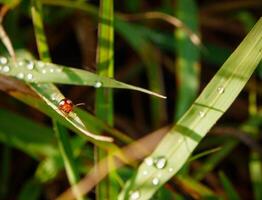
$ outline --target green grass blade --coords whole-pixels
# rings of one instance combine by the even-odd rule
[[[238,142],[239,141],[233,140],[229,140],[225,142],[225,143],[220,150],[220,151],[215,153],[206,160],[199,170],[195,172],[194,177],[197,180],[202,180],[205,176],[208,173],[214,169],[220,161],[224,158],[237,146]]]
[[[51,61],[49,53],[49,51],[45,35],[44,30],[44,28],[42,18],[42,6],[40,0],[31,0],[31,9],[32,17],[34,28],[36,39],[37,47],[41,60],[48,62],[50,62]]]
[[[176,102],[174,119],[177,120],[182,116],[196,98],[199,86],[199,74],[200,68],[199,64],[200,54],[200,49],[192,43],[190,39],[187,35],[184,30],[180,29],[175,29],[176,45],[176,51],[177,55],[176,62],[176,69],[177,91]],[[194,0],[177,0],[176,13],[178,18],[189,28],[196,33],[198,32],[198,17],[197,6]]]
[[[107,77],[98,75],[84,70],[72,68],[67,67],[45,62],[25,59],[18,59],[18,64],[14,63],[13,61],[8,59],[7,64],[1,65],[0,68],[0,73],[4,75],[11,76],[21,79],[28,83],[55,83],[64,84],[81,85],[92,86],[96,88],[104,87],[115,88],[129,89],[138,91],[163,98],[165,98],[164,96],[148,90],[138,87],[121,82]]]
[[[163,94],[164,88],[162,77],[162,72],[160,68],[159,58],[158,51],[154,47],[145,37],[142,31],[136,28],[136,26],[123,21],[116,18],[115,23],[115,28],[118,32],[130,45],[138,54],[145,65],[150,89],[159,93]],[[151,115],[153,125],[156,127],[160,126],[166,119],[166,109],[163,101],[160,101],[152,96],[151,101]]]
[[[254,197],[255,200],[257,200],[262,199],[262,190],[261,192],[262,184],[262,168],[261,159],[257,153],[253,152],[252,152],[250,156],[249,167],[250,174],[251,178],[252,186]]]
[[[232,184],[226,175],[222,172],[220,172],[219,175],[220,180],[226,192],[228,199],[233,200],[240,200],[240,198],[238,194],[234,188]]]
[[[28,119],[19,115],[15,114],[3,109],[0,109],[0,117],[1,121],[0,126],[0,141],[5,143],[26,153],[36,159],[40,159],[42,157],[47,157],[56,154],[57,150],[54,145],[54,139],[52,130],[42,125]],[[35,130],[37,130],[37,134],[35,134]]]
[[[102,76],[113,78],[114,74],[114,30],[113,26],[114,20],[114,4],[113,0],[101,0],[100,3],[99,17],[98,36],[97,59],[97,73]],[[113,93],[112,89],[107,88],[97,88],[96,93],[95,108],[96,116],[110,125],[113,126]],[[117,188],[111,172],[106,178],[96,185],[96,200],[111,199],[115,199],[117,195]],[[97,163],[107,156],[107,152],[102,149],[95,147],[95,159]],[[111,166],[107,163],[109,168]]]
[[[28,199],[32,200],[36,200],[40,199],[40,195],[42,190],[42,186],[40,182],[37,180],[33,178],[31,179],[30,179],[23,185],[22,189],[19,194],[18,199],[19,200],[28,200]]]
[[[72,151],[70,141],[69,143],[69,138],[70,138],[66,129],[66,128],[55,121],[53,121],[54,128],[56,135],[58,143],[59,148],[63,159],[67,175],[68,178],[71,186],[73,187],[73,191],[77,200],[82,200],[84,199],[81,194],[77,187],[75,187],[75,186],[79,180],[80,176],[80,175],[77,168]]]
[[[233,102],[245,85],[261,60],[262,56],[261,52],[262,46],[262,17],[256,24],[239,46],[231,55],[203,91],[194,103],[178,122],[162,140],[156,149],[140,166],[136,175],[133,179],[126,184],[118,199],[127,199],[135,192],[139,193],[140,199],[148,199],[168,180],[181,168],[197,145],[210,129],[229,107]],[[145,177],[143,171],[148,171],[148,173]]]

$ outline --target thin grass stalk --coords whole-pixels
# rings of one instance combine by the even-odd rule
[[[75,185],[78,183],[80,177],[79,174],[76,163],[74,159],[73,151],[72,151],[70,142],[69,138],[70,139],[69,135],[65,127],[61,125],[54,120],[53,121],[54,131],[55,131],[58,143],[59,149],[63,159],[67,175],[69,182],[72,187],[72,188],[77,200],[82,200],[84,199],[79,190]]]
[[[175,66],[176,74],[177,92],[175,97],[176,101],[174,116],[174,119],[177,121],[185,112],[190,106],[196,97],[199,87],[199,76],[200,66],[199,62],[200,56],[200,48],[193,44],[187,34],[180,28],[175,29],[176,47],[176,55]],[[198,11],[197,6],[194,0],[180,0],[176,1],[175,12],[177,17],[188,27],[195,33],[199,33],[198,22]]]
[[[78,170],[77,170],[75,162],[73,158],[73,155],[69,140],[69,137],[67,133],[65,128],[61,125],[54,119],[52,119],[53,125],[57,138],[59,146],[60,152],[62,156],[69,181],[72,187],[77,200],[82,200],[84,199],[77,188],[75,186],[80,178]],[[37,45],[37,47],[41,60],[48,62],[50,62],[51,58],[49,54],[49,50],[44,30],[41,12],[42,12],[41,3],[39,0],[31,0],[31,4],[32,18],[36,37]]]
[[[114,74],[114,60],[113,56],[114,50],[114,30],[113,26],[114,18],[114,7],[113,0],[100,0],[99,17],[98,36],[97,59],[97,74],[108,77],[113,78]],[[113,127],[113,93],[112,89],[98,88],[97,87],[96,94],[95,108],[96,116]],[[96,199],[100,200],[109,199],[115,199],[117,194],[117,188],[112,174],[109,174],[107,178],[100,182],[96,187]],[[95,159],[97,163],[108,155],[108,152],[103,150],[98,147],[95,147]],[[107,167],[109,168],[111,164],[107,163]]]

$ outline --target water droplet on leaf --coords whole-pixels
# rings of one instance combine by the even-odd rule
[[[32,70],[34,69],[34,62],[32,61],[27,60],[26,63],[26,65],[27,69]]]
[[[95,88],[100,88],[102,86],[102,82],[98,81],[96,81],[94,85]]]
[[[46,70],[44,68],[42,71],[43,74],[46,74]]]
[[[218,87],[217,90],[218,93],[220,94],[224,93],[225,90],[224,87]]]
[[[201,118],[203,118],[205,116],[205,112],[201,111],[198,112],[200,113],[198,113]]]
[[[167,159],[163,156],[159,156],[161,157],[157,157],[154,161],[154,166],[159,169],[163,169],[166,165],[167,163]]]
[[[10,67],[8,65],[4,65],[6,66],[3,66],[2,71],[5,72],[9,72],[10,71]]]
[[[27,78],[28,80],[32,80],[33,78],[33,76],[30,72],[28,75],[27,73]]]
[[[157,178],[153,178],[152,181],[153,186],[154,185],[158,185],[160,182],[161,181]]]
[[[0,57],[0,64],[2,64],[3,65],[8,63],[8,59],[5,57]]]
[[[171,166],[168,170],[169,172],[173,172],[174,170]]]
[[[146,165],[151,166],[152,166],[154,162],[153,158],[149,157],[145,159],[145,161]]]
[[[24,74],[21,72],[17,74],[17,78],[22,79],[24,78]]]
[[[142,174],[146,176],[148,173],[147,169],[146,171],[145,169],[142,173],[144,173]]]
[[[132,191],[130,194],[130,199],[132,200],[136,200],[140,198],[140,193],[137,189],[136,191]]]

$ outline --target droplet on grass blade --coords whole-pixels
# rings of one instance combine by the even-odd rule
[[[199,111],[198,115],[202,118],[205,116],[205,112],[201,111]]]
[[[167,160],[164,156],[160,156],[160,157],[155,158],[154,162],[154,166],[159,169],[163,169],[166,165],[167,164]]]
[[[146,164],[146,165],[151,166],[155,163],[154,162],[153,158],[149,157],[144,160]]]
[[[158,185],[160,182],[159,178],[153,178],[152,181],[153,186],[154,185]]]
[[[24,74],[21,72],[17,74],[17,78],[22,79],[24,78]]]
[[[1,56],[0,59],[0,64],[4,65],[8,63],[8,59],[5,57]]]
[[[101,81],[96,81],[94,85],[95,88],[99,88],[103,86],[101,85],[103,85]]]
[[[4,65],[6,66],[3,66],[2,71],[6,73],[10,71],[10,67],[8,65]]]
[[[33,79],[33,75],[30,73],[29,74],[28,73],[26,77],[28,80],[32,80]]]
[[[140,193],[137,189],[136,191],[131,191],[130,194],[130,200],[138,200],[140,197]]]
[[[219,87],[218,86],[217,91],[219,94],[223,94],[225,90],[224,87]]]

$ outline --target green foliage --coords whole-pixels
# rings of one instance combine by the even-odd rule
[[[122,199],[138,200],[151,199],[237,199],[249,197],[260,200],[262,196],[261,189],[262,178],[261,157],[262,150],[260,146],[262,121],[260,104],[261,90],[262,22],[255,8],[260,6],[261,2],[198,2],[194,0],[188,0],[148,2],[136,0],[125,2],[121,5],[111,0],[102,0],[98,4],[82,0],[1,0],[0,12],[0,91],[0,139],[0,199],[95,199],[107,200]],[[59,109],[59,101],[67,97],[77,102],[85,102],[86,105],[80,108],[75,106],[68,114]],[[232,177],[236,177],[248,184],[244,191],[240,181],[235,181]],[[237,49],[232,51],[248,32],[246,37]],[[199,97],[195,100],[198,92],[204,88]],[[90,108],[94,108],[94,112],[86,112]],[[166,124],[162,129],[151,131]],[[139,91],[151,96],[137,94]],[[228,173],[228,178],[221,170]],[[221,69],[216,68],[224,63]],[[240,97],[235,99],[242,90]],[[253,77],[247,82],[253,72]]]

